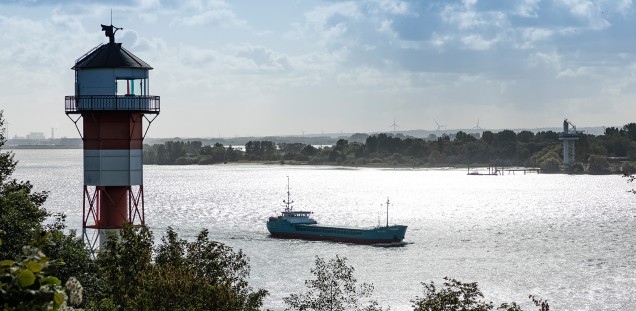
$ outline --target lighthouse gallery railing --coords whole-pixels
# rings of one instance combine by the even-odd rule
[[[79,96],[65,96],[65,109],[66,113],[78,113],[90,111],[123,111],[138,112],[156,114],[160,113],[160,96],[114,95],[83,95]]]

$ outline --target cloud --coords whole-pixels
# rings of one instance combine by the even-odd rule
[[[393,21],[388,19],[382,21],[378,30],[379,32],[387,34],[392,37],[397,37],[397,35],[393,29],[392,27]]]
[[[589,76],[590,74],[588,68],[583,67],[580,67],[576,68],[567,68],[563,70],[559,71],[556,77],[559,78],[573,78],[585,76]]]
[[[329,45],[335,43],[346,34],[349,26],[352,22],[361,18],[362,14],[359,10],[358,5],[354,2],[343,2],[315,8],[305,14],[306,23],[302,29],[302,33],[318,37],[320,45]]]
[[[587,0],[558,0],[557,3],[566,8],[571,15],[576,18],[584,22],[586,27],[595,30],[601,30],[606,28],[612,25],[605,18],[603,9],[596,5],[593,1]]]
[[[483,39],[480,35],[476,35],[472,34],[474,35],[468,35],[462,38],[462,42],[470,49],[477,50],[487,50],[491,48],[497,41],[497,39],[489,40]]]
[[[442,20],[449,24],[455,25],[461,30],[465,30],[484,25],[487,23],[483,20],[478,13],[470,9],[470,7],[452,4],[450,4],[445,6],[444,10],[441,13]]]
[[[620,0],[616,1],[612,1],[609,3],[614,3],[615,5],[615,10],[624,14],[626,14],[630,11],[631,11],[633,5],[632,0]],[[606,2],[605,0],[604,3]]]
[[[598,13],[598,8],[592,1],[586,0],[559,0],[560,3],[568,8],[571,14],[582,17],[588,18]]]
[[[358,90],[361,86],[366,91],[370,91],[377,92],[383,90],[404,90],[404,87],[409,87],[410,81],[407,75],[399,73],[393,74],[389,74],[376,68],[368,67],[359,67],[348,71],[337,74],[337,80],[341,85],[354,87]]]
[[[137,41],[131,46],[135,51],[148,52],[165,53],[168,49],[168,44],[164,40],[160,38],[156,38],[150,39],[142,37],[138,37]]]
[[[214,25],[224,27],[241,27],[246,25],[245,21],[238,18],[236,14],[232,10],[226,9],[211,9],[213,10],[208,10],[188,16],[177,17],[172,21],[171,26],[177,24],[189,26]]]
[[[527,27],[529,28],[519,28],[517,32],[519,36],[519,42],[513,44],[513,47],[521,49],[532,49],[536,47],[536,43],[550,40],[554,36],[555,32],[553,30],[545,28]]]
[[[435,33],[433,33],[430,40],[430,44],[436,48],[441,52],[442,52],[444,47],[450,42],[454,39],[451,35],[443,35]]]
[[[538,52],[531,56],[529,62],[530,65],[533,66],[546,65],[558,69],[561,67],[561,62],[562,56],[554,50],[550,52]]]
[[[411,10],[410,4],[404,1],[388,0],[377,0],[375,4],[377,5],[378,9],[384,12],[395,15],[416,15],[417,13]]]
[[[517,7],[514,13],[520,16],[525,17],[529,17],[534,18],[538,17],[539,4],[541,0],[524,0],[519,2]]]
[[[257,46],[245,45],[240,47],[235,55],[239,58],[246,59],[251,62],[250,70],[263,71],[271,72],[272,71],[283,71],[290,68],[290,62],[287,56],[282,54],[277,53],[274,51],[262,46]]]

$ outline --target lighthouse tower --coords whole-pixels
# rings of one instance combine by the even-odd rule
[[[93,250],[106,241],[106,232],[121,229],[124,223],[144,225],[143,156],[143,139],[147,130],[143,130],[143,119],[148,120],[148,127],[160,112],[160,97],[149,95],[149,71],[152,67],[115,42],[115,33],[122,28],[102,25],[102,29],[110,42],[95,47],[77,60],[72,68],[75,72],[75,96],[65,96],[65,113],[75,124],[83,140],[84,179],[83,194],[83,236]],[[83,120],[82,131],[78,125],[79,119]],[[86,229],[95,229],[90,237]]]
[[[563,124],[563,132],[559,136],[559,140],[563,141],[563,161],[564,169],[567,173],[575,163],[575,143],[579,138],[579,133],[574,125],[566,119],[564,119]],[[570,129],[570,125],[572,128]]]

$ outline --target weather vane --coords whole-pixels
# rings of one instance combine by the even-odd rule
[[[108,26],[106,25],[101,24],[102,30],[103,31],[105,32],[105,36],[109,37],[109,41],[110,43],[114,43],[114,37],[117,30],[123,30],[123,28],[119,28],[112,25],[112,9],[111,11],[111,25]]]

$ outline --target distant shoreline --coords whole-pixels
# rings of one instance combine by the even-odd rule
[[[84,147],[81,145],[17,145],[13,146],[9,145],[5,145],[4,144],[3,149],[81,149]]]
[[[506,167],[498,167],[503,171],[498,174],[489,174],[489,167],[494,168],[486,164],[471,164],[470,167],[462,165],[450,166],[421,166],[417,165],[415,166],[404,163],[400,164],[378,163],[369,163],[356,165],[331,163],[326,162],[316,163],[311,163],[307,161],[302,161],[288,160],[282,161],[278,160],[272,161],[249,161],[241,160],[243,161],[200,165],[202,164],[170,164],[180,166],[191,166],[196,165],[205,166],[209,165],[238,164],[286,165],[293,166],[328,166],[336,168],[369,168],[392,169],[408,169],[453,170],[470,170],[471,174],[467,175],[505,175],[518,173],[523,174],[529,173],[534,174],[569,174],[563,171],[550,173],[542,172],[536,168],[514,166]],[[17,150],[76,149],[83,149],[82,145],[24,145],[8,146],[4,145],[2,149]],[[599,175],[604,175],[623,174],[614,169]],[[588,173],[578,173],[577,175],[591,175]],[[156,164],[143,164],[146,165],[158,165]]]

